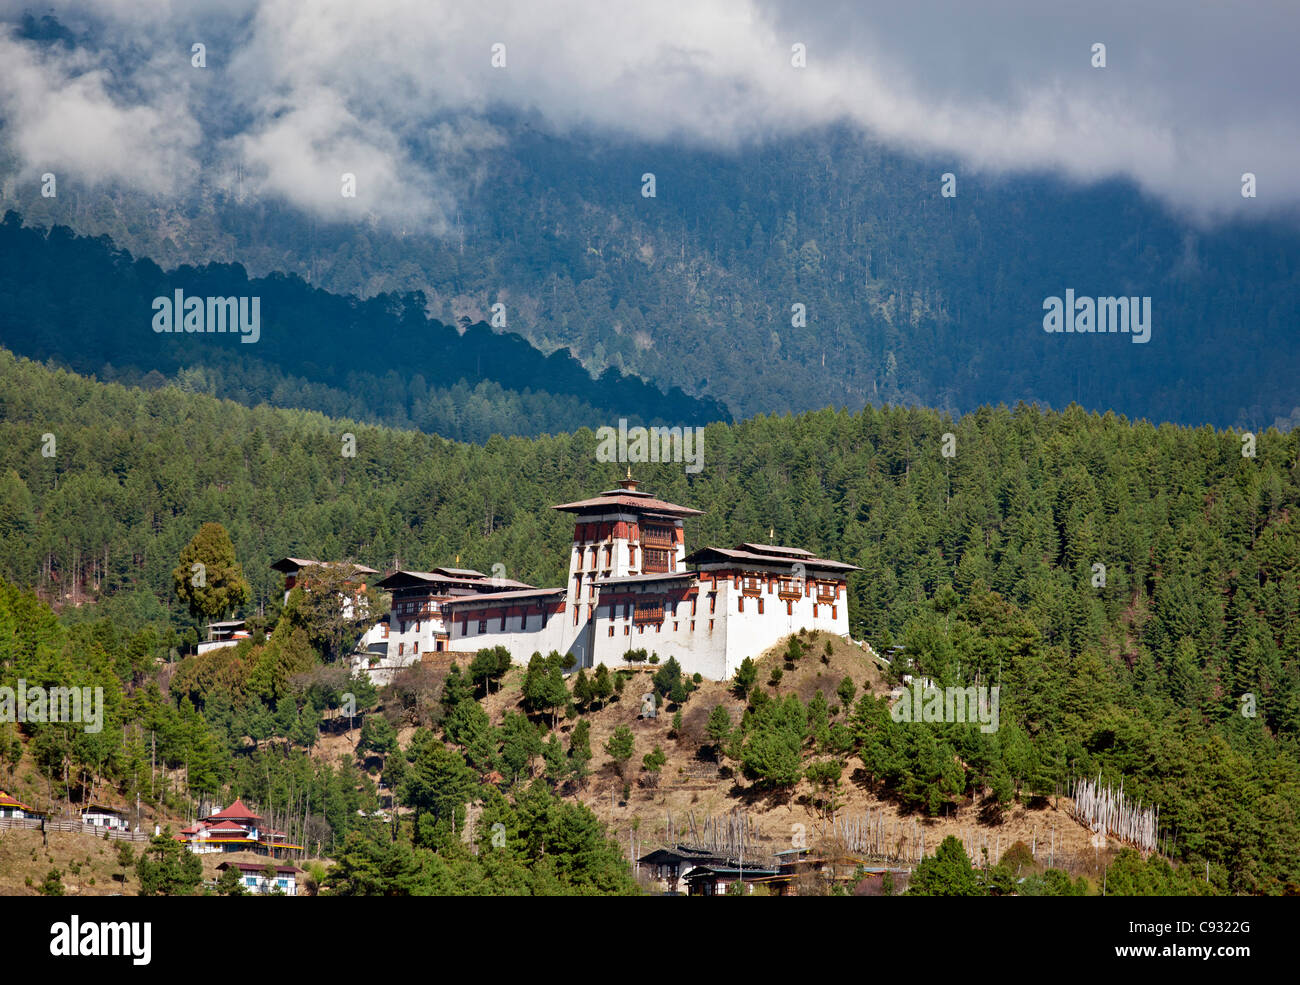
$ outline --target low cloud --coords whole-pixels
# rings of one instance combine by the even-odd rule
[[[759,140],[796,138],[815,127],[844,120],[896,147],[952,161],[952,170],[1003,172],[1046,171],[1082,181],[1124,176],[1172,207],[1202,217],[1277,210],[1300,201],[1300,122],[1288,102],[1298,85],[1294,58],[1300,15],[1282,3],[1248,3],[1192,15],[1171,0],[1135,4],[1098,0],[1085,10],[1045,10],[1032,0],[973,5],[933,0],[866,4],[823,0],[668,0],[652,5],[526,0],[468,5],[440,0],[250,0],[241,4],[119,3],[85,14],[75,5],[54,4],[53,13],[83,43],[73,47],[5,36],[0,42],[0,96],[8,148],[29,168],[64,168],[174,195],[204,167],[225,182],[238,166],[250,191],[282,198],[324,217],[377,216],[444,232],[474,158],[502,146],[504,137],[475,117],[496,106],[528,113],[557,132],[585,127],[650,141],[682,141],[739,151]],[[194,40],[208,44],[209,69],[191,69],[188,50]],[[1259,199],[1240,198],[1241,173],[1258,174]],[[339,195],[343,172],[357,175],[356,200]],[[1092,44],[1106,44],[1107,67],[1092,67]],[[806,46],[806,69],[790,64],[795,43]],[[0,11],[16,24],[23,8],[0,0]],[[506,67],[492,67],[492,45],[504,44]]]
[[[17,40],[10,30],[0,33],[0,112],[6,149],[19,160],[23,176],[30,177],[49,171],[57,176],[72,175],[85,182],[116,181],[165,196],[185,190],[199,171],[194,154],[201,136],[184,100],[176,94],[156,93],[147,98],[116,92],[113,74],[98,58],[85,51],[58,46],[43,48]]]

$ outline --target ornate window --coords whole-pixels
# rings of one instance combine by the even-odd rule
[[[669,571],[670,552],[666,549],[646,548],[644,552],[643,573],[665,573]]]

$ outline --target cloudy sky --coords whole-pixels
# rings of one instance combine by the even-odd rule
[[[358,195],[372,211],[439,223],[456,202],[445,174],[509,139],[476,116],[494,105],[529,111],[558,132],[585,127],[636,138],[704,143],[742,153],[757,140],[792,139],[820,125],[845,119],[894,146],[952,160],[953,171],[1047,171],[1082,181],[1125,175],[1174,209],[1203,220],[1293,210],[1300,198],[1300,69],[1300,6],[1287,0],[1246,0],[1208,10],[1177,0],[1092,0],[1084,6],[1048,0],[668,0],[636,5],[597,0],[480,2],[437,0],[143,0],[30,6],[0,0],[0,139],[25,176],[61,170],[83,181],[117,181],[164,195],[183,194],[205,169],[220,182],[240,163],[248,188],[326,214],[338,207],[341,173],[358,175]],[[17,27],[25,10],[55,15],[79,42],[71,46],[21,40]],[[1241,199],[1241,175],[1258,175],[1258,199]],[[191,67],[191,45],[207,45],[207,68]],[[505,68],[491,66],[494,44],[505,45]],[[1095,43],[1105,44],[1106,67],[1092,67]],[[795,44],[806,49],[806,68],[791,65]]]

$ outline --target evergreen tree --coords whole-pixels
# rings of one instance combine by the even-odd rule
[[[557,734],[552,732],[545,743],[542,754],[545,765],[547,779],[557,785],[564,777],[567,771],[567,765],[563,749]]]
[[[502,760],[512,778],[517,779],[531,770],[533,760],[542,753],[542,743],[536,727],[524,716],[517,713],[508,712],[503,719],[502,728],[503,741]]]
[[[471,684],[462,673],[457,663],[453,661],[450,666],[442,687],[441,704],[445,716],[450,716],[462,702],[473,702],[473,688]]]
[[[720,755],[721,751],[727,742],[731,732],[731,718],[725,706],[718,704],[711,712],[706,724],[706,735],[713,747],[716,756]]]
[[[482,649],[477,652],[469,668],[469,676],[476,688],[482,686],[485,695],[491,692],[492,683],[501,679],[512,665],[509,651],[503,646],[498,646]]]
[[[615,691],[615,681],[605,665],[602,663],[597,666],[591,684],[591,697],[592,701],[602,706],[612,697]]]
[[[214,619],[227,614],[248,603],[251,590],[236,559],[234,547],[224,527],[218,523],[205,523],[181,552],[178,565],[172,575],[174,589],[178,597],[196,618]]]
[[[574,727],[570,735],[568,755],[571,774],[580,783],[585,780],[587,773],[587,767],[592,757],[592,752],[590,746],[590,725],[585,719],[579,721]]]
[[[629,728],[625,725],[621,725],[616,728],[605,746],[605,751],[614,762],[618,774],[622,779],[627,762],[631,759],[634,751],[634,738]]]
[[[838,685],[836,693],[845,709],[850,708],[856,694],[856,686],[851,677],[845,676]]]
[[[741,697],[746,697],[757,681],[758,671],[754,661],[746,656],[741,662],[734,676],[735,687],[737,694]]]
[[[191,895],[202,881],[202,865],[198,856],[191,852],[173,837],[169,827],[153,837],[136,862],[136,870],[142,896],[166,896]]]
[[[978,896],[983,894],[975,871],[959,840],[951,835],[944,839],[933,856],[925,857],[913,871],[906,895],[913,896]]]

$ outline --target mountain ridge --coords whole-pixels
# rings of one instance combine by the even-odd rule
[[[448,324],[486,319],[493,304],[506,305],[509,326],[544,352],[567,347],[593,375],[612,367],[724,403],[731,415],[885,403],[930,406],[961,413],[986,404],[1024,400],[1060,408],[1070,404],[1181,424],[1259,428],[1293,419],[1300,402],[1294,384],[1300,365],[1285,328],[1300,306],[1300,234],[1288,216],[1205,228],[1184,221],[1118,178],[1080,185],[1037,174],[993,176],[891,149],[842,127],[819,130],[800,140],[748,146],[732,153],[578,132],[557,137],[517,115],[490,114],[483,119],[502,140],[449,178],[463,192],[456,224],[444,239],[412,227],[391,228],[350,213],[304,214],[273,199],[241,198],[223,175],[208,175],[201,195],[168,203],[100,187],[88,195],[69,181],[59,200],[42,200],[27,186],[7,188],[28,223],[71,222],[166,263],[237,258],[255,272],[290,271],[332,291],[364,296],[422,290],[431,316]],[[1043,332],[1043,301],[1069,289],[1086,296],[1151,296],[1155,318],[1151,344],[1135,347],[1113,336],[1055,336]],[[656,198],[641,197],[642,174],[656,174]],[[941,176],[955,171],[956,198],[943,198]]]

